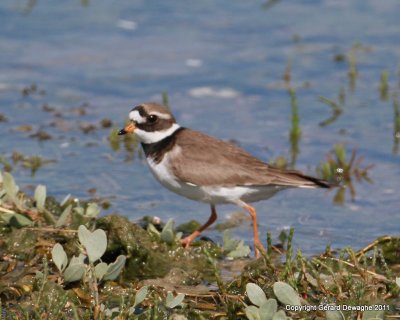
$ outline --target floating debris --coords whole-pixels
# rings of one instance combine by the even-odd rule
[[[4,114],[0,113],[0,122],[8,122],[8,119]]]
[[[35,133],[30,135],[29,137],[38,139],[40,141],[44,141],[53,139],[53,137],[48,133],[43,130],[39,130]]]
[[[103,118],[100,122],[100,126],[103,128],[111,128],[113,126],[113,122],[110,119],[106,118],[104,120]]]
[[[85,134],[87,134],[95,132],[97,129],[96,125],[89,123],[85,123],[80,125],[80,130]]]
[[[21,91],[22,96],[26,97],[30,96],[34,94],[38,94],[38,95],[42,96],[46,94],[46,92],[44,89],[40,89],[37,85],[37,84],[34,83],[29,86],[23,88]]]

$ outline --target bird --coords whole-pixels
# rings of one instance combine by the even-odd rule
[[[137,104],[129,113],[129,123],[117,135],[135,134],[142,146],[146,160],[152,174],[163,186],[181,196],[210,205],[211,213],[207,221],[191,234],[181,240],[182,246],[187,247],[205,230],[217,220],[216,206],[222,204],[234,204],[246,210],[249,214],[252,221],[254,250],[256,258],[260,257],[260,252],[265,250],[260,240],[258,229],[256,211],[250,203],[271,198],[279,191],[290,188],[330,188],[331,184],[321,179],[303,174],[299,171],[282,169],[270,165],[255,157],[239,147],[201,132],[180,126],[168,108],[155,102]]]

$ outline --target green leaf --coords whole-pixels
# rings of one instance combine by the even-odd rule
[[[174,225],[174,223],[173,219],[169,219],[168,221],[162,230],[161,234],[160,234],[162,241],[166,242],[168,244],[173,244],[175,241],[175,237],[173,229]]]
[[[39,211],[41,211],[45,208],[46,192],[46,187],[43,185],[38,185],[35,190],[34,197],[34,198],[36,202],[36,206]]]
[[[101,262],[95,266],[95,274],[97,279],[99,280],[103,279],[104,276],[107,272],[109,268],[109,265],[107,263]]]
[[[247,306],[245,309],[245,313],[247,318],[250,320],[261,320],[259,313],[259,309],[255,306]]]
[[[91,233],[84,225],[80,225],[78,229],[78,235],[80,243],[85,247],[90,262],[94,262],[101,258],[105,252],[107,247],[107,238],[106,234],[103,229],[98,229]]]
[[[346,153],[345,148],[343,144],[337,144],[335,147],[335,151],[337,159],[338,159],[340,164],[345,164],[346,158]]]
[[[87,257],[83,254],[81,252],[78,257],[74,256],[71,259],[69,264],[71,265],[74,264],[84,264],[84,262],[86,258]]]
[[[109,265],[108,270],[105,276],[104,275],[104,280],[115,280],[118,276],[122,270],[125,265],[126,260],[126,256],[124,255],[119,255],[115,261]]]
[[[228,253],[228,257],[236,258],[240,258],[244,257],[249,256],[249,255],[251,251],[249,246],[245,245],[243,240],[240,240],[235,249]]]
[[[62,207],[68,202],[71,197],[71,195],[69,194],[60,202],[60,206]]]
[[[174,308],[182,303],[184,299],[185,295],[186,294],[180,293],[178,293],[178,294],[175,298],[171,292],[168,292],[166,300],[166,306],[171,309]]]
[[[100,212],[99,206],[95,203],[89,203],[86,209],[85,214],[85,215],[89,217],[93,217],[93,218],[98,216]]]
[[[63,272],[66,267],[68,263],[68,259],[66,254],[61,244],[57,243],[53,246],[52,253],[52,259],[55,264],[60,272]]]
[[[277,311],[278,305],[276,300],[274,299],[268,299],[267,301],[260,306],[259,311],[260,319],[263,320],[272,320],[272,319],[274,315]]]
[[[345,320],[345,318],[342,312],[338,310],[329,310],[325,312],[326,316],[326,320]]]
[[[15,182],[14,178],[13,177],[10,173],[6,172],[4,172],[3,175],[3,188],[5,191],[9,200],[15,203],[16,202],[18,202],[17,195],[19,189]]]
[[[83,208],[79,206],[80,207],[76,207],[72,210],[75,212],[76,212],[76,214],[83,216],[84,214],[84,210]]]
[[[229,230],[225,230],[223,234],[223,247],[224,251],[230,252],[234,250],[238,246],[239,242],[239,240],[235,240],[231,238],[231,234]]]
[[[155,227],[152,223],[149,223],[147,227],[147,232],[156,236],[159,238],[160,237],[160,233]]]
[[[64,225],[71,213],[72,205],[68,205],[64,210],[58,219],[55,225],[55,227],[60,227]]]
[[[279,311],[275,313],[272,319],[273,320],[286,320],[287,318],[285,312],[283,310],[279,310]]]
[[[296,292],[291,286],[286,283],[282,282],[275,282],[273,286],[273,289],[274,293],[277,298],[281,303],[286,305],[301,306],[300,298]]]
[[[263,304],[267,301],[266,296],[263,290],[257,285],[253,283],[248,283],[246,286],[246,291],[249,298],[252,303],[257,306],[261,306]]]
[[[34,222],[25,216],[21,214],[15,213],[2,213],[0,216],[1,219],[11,226],[13,226],[19,228],[32,225]]]
[[[81,280],[85,273],[85,266],[86,265],[77,263],[78,264],[72,264],[70,263],[68,267],[65,269],[64,274],[64,281],[67,283]]]
[[[144,286],[138,290],[135,296],[134,304],[133,307],[135,307],[139,305],[139,304],[143,302],[146,297],[148,293],[148,286]]]

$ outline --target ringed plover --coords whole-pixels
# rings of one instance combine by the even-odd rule
[[[297,187],[302,188],[329,188],[330,184],[317,178],[305,175],[298,171],[278,169],[254,157],[239,147],[197,131],[180,126],[167,108],[157,103],[143,103],[133,108],[129,114],[130,123],[123,129],[119,131],[119,135],[134,133],[140,140],[150,169],[155,178],[166,188],[180,195],[190,199],[211,204],[211,214],[206,223],[197,230],[187,237],[181,240],[182,244],[186,247],[217,219],[216,205],[223,204],[235,204],[246,210],[250,215],[252,220],[255,255],[259,257],[259,250],[264,250],[258,232],[256,210],[249,203],[270,198],[279,191],[289,188]]]

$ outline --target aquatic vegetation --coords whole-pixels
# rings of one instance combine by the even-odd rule
[[[361,166],[363,160],[363,156],[358,156],[356,151],[352,149],[351,155],[349,160],[347,160],[345,146],[342,144],[337,144],[332,151],[326,155],[327,160],[319,165],[316,170],[318,175],[322,178],[328,181],[339,184],[342,186],[338,189],[333,201],[339,204],[343,204],[345,200],[345,194],[346,190],[349,190],[351,198],[354,201],[356,194],[356,190],[353,181],[353,177],[359,182],[365,181],[372,183],[371,179],[369,176],[369,172],[373,165],[369,165],[365,167]]]
[[[325,120],[319,123],[320,126],[323,127],[328,125],[336,121],[338,117],[342,114],[342,106],[340,105],[336,102],[330,99],[321,96],[318,100],[331,107],[332,112],[332,116]],[[340,91],[343,92],[343,95],[339,94],[339,101],[344,100],[344,91]]]
[[[116,152],[120,150],[122,145],[123,149],[125,152],[125,161],[133,161],[136,155],[140,158],[144,155],[141,148],[139,148],[139,141],[134,134],[130,134],[122,135],[118,135],[119,129],[114,127],[110,132],[108,138],[109,143],[112,150]],[[128,123],[128,119],[125,123]]]
[[[170,111],[169,99],[168,94],[168,93],[164,91],[163,93],[162,91],[162,105],[166,106]]]
[[[290,167],[294,167],[296,163],[297,157],[300,151],[299,147],[299,143],[301,138],[300,117],[299,116],[297,102],[296,93],[294,89],[290,87],[289,94],[291,98],[291,116],[292,114],[291,122],[291,128],[289,133],[289,137],[291,149],[290,150],[291,156]]]
[[[19,165],[23,168],[29,169],[31,172],[31,177],[35,176],[36,172],[42,167],[49,164],[56,163],[56,160],[45,159],[38,155],[26,156],[16,151],[15,151],[8,157],[4,156],[0,156],[0,162],[3,166],[3,170],[7,172],[12,172],[15,165]]]
[[[5,156],[1,155],[0,156],[0,164],[3,165],[3,171],[10,172],[11,172],[13,167],[12,167],[11,163],[8,162]]]
[[[7,122],[8,120],[8,119],[4,114],[0,113],[0,122]]]
[[[24,87],[21,91],[22,96],[26,97],[29,96],[34,95],[36,94],[41,96],[46,95],[46,91],[43,89],[39,88],[37,84],[35,83],[34,83],[29,86]]]
[[[273,160],[269,162],[269,164],[275,167],[283,169],[287,169],[289,164],[289,163],[288,159],[284,156],[278,156]]]
[[[340,87],[339,93],[338,96],[339,103],[342,107],[345,103],[346,99],[346,93],[344,87]]]
[[[400,135],[400,104],[399,100],[398,95],[396,92],[393,96],[393,112],[394,110],[393,119],[393,139],[394,139],[393,143],[393,147],[392,151],[394,155],[399,153]]]
[[[347,57],[348,64],[349,66],[348,73],[350,90],[353,92],[354,92],[356,84],[357,76],[358,78],[357,60],[355,51],[354,46],[353,47]]]
[[[268,10],[280,2],[280,0],[267,0],[262,6],[262,7],[264,10]]]
[[[109,118],[105,118],[100,121],[100,126],[103,128],[108,128],[112,127],[113,123],[112,120],[108,119]]]
[[[81,131],[85,134],[87,134],[95,132],[97,129],[96,125],[89,123],[81,123],[79,127]]]
[[[30,135],[29,137],[38,139],[40,141],[44,141],[53,139],[52,135],[47,132],[43,130],[38,130],[38,131]]]
[[[387,70],[383,70],[385,71],[382,71],[380,80],[379,89],[380,96],[381,100],[386,101],[388,100],[389,96],[389,82],[388,84],[389,77],[389,73]]]
[[[290,60],[289,60],[285,68],[284,73],[282,77],[284,81],[288,86],[290,82],[292,77],[292,64]],[[289,94],[291,94],[290,91]],[[290,88],[289,90],[291,90]]]

